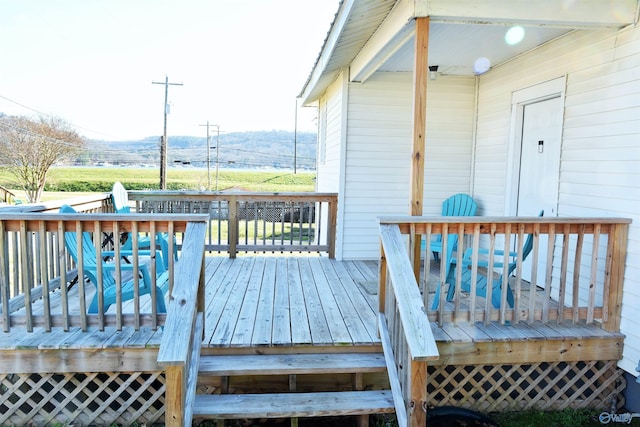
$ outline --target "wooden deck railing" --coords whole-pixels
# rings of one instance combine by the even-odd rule
[[[422,256],[413,256],[414,274],[418,277],[430,321],[444,322],[472,321],[510,323],[525,322],[582,322],[599,325],[609,332],[619,332],[623,284],[629,219],[610,218],[474,217],[405,217],[382,219],[382,224],[396,224],[414,249],[411,254],[420,254],[420,235],[428,242],[435,234],[441,234],[444,254],[450,233],[458,234],[458,248],[453,256],[452,273],[447,275],[446,262],[441,263],[438,278],[429,274],[433,262],[430,251],[423,248]],[[495,278],[487,281],[486,295],[491,295],[494,286],[500,286],[500,308],[495,308],[490,299],[477,296],[476,288],[482,275]],[[501,253],[516,252],[512,260],[516,264],[511,276],[503,273],[506,267]],[[432,310],[434,294],[430,291],[445,282],[436,311]],[[523,247],[528,235],[532,235],[532,249],[523,261]],[[507,303],[507,282],[513,293],[513,306]],[[452,301],[446,301],[448,286],[455,286]]]
[[[38,203],[4,206],[0,206],[0,213],[57,213],[62,205],[71,205],[77,212],[96,213],[100,213],[113,212],[112,202],[109,193],[97,193],[86,196],[70,197],[70,198]]]
[[[164,368],[166,373],[165,424],[170,427],[179,427],[191,424],[193,402],[197,380],[200,350],[204,328],[204,267],[206,223],[190,223],[185,234],[181,261],[177,264],[176,282],[169,307],[158,356],[158,364]]]
[[[0,204],[12,204],[14,203],[16,199],[15,194],[8,189],[2,186],[0,186]]]
[[[405,240],[401,234],[398,225],[380,225],[381,244],[381,255],[379,267],[379,313],[378,324],[396,409],[396,414],[399,426],[408,427],[426,426],[427,392],[427,361],[439,358],[438,350],[426,314],[426,310],[423,303],[407,252]]]
[[[495,322],[573,322],[599,325],[608,332],[619,332],[621,304],[629,220],[616,218],[430,217],[394,217],[380,219],[381,253],[380,264],[379,325],[400,427],[424,425],[426,414],[426,361],[438,357],[438,351],[428,322]],[[444,254],[436,278],[431,273],[431,251],[420,240],[429,241],[437,234],[441,234]],[[500,306],[496,309],[490,299],[476,295],[480,274],[494,279],[487,281],[486,295],[491,295],[493,286],[499,286]],[[458,235],[458,246],[449,265],[446,258],[448,237],[452,232]],[[528,258],[532,264],[528,274],[523,253],[526,240],[530,234],[531,248]],[[433,310],[437,287],[442,283],[437,309]],[[513,291],[513,307],[508,303],[507,282]],[[512,277],[502,273],[508,268],[509,260],[513,263]],[[449,286],[454,286],[453,298],[449,302],[446,296]],[[501,254],[512,252],[511,261]],[[446,266],[451,265],[451,274]]]
[[[119,329],[126,325],[156,327],[163,324],[166,315],[157,313],[156,302],[161,296],[151,292],[151,300],[146,306],[141,306],[139,288],[140,256],[142,252],[137,249],[138,233],[183,233],[190,222],[205,222],[207,217],[200,215],[80,214],[60,214],[4,213],[0,211],[0,323],[5,332],[16,326],[25,327],[28,332],[39,326],[48,331],[53,327],[61,327],[67,330],[72,327],[81,327],[84,331],[90,326],[115,326]],[[81,258],[76,266],[65,249],[64,232],[73,232],[78,237],[90,233],[98,259],[106,255],[103,244],[114,236],[119,236],[123,233],[131,233],[133,241],[133,253],[128,257],[133,265],[130,275],[134,285],[133,305],[122,300],[122,285],[124,280],[120,274],[120,263],[115,263],[116,302],[108,312],[98,310],[98,314],[87,314],[86,299],[90,292],[99,292],[98,307],[102,306],[102,291],[104,285],[101,273],[101,262],[97,267],[98,284],[91,284],[83,280],[73,280],[86,276]],[[174,260],[169,256],[167,277],[169,291],[174,287]],[[156,264],[152,262],[149,268],[154,286],[156,283]],[[114,259],[121,259],[120,245],[115,245],[112,255]],[[80,258],[84,243],[82,238],[77,238],[78,252]],[[169,238],[169,253],[173,252],[174,239]],[[153,242],[150,254],[155,254],[156,249]]]
[[[233,258],[239,252],[326,252],[330,258],[334,258],[337,208],[337,195],[332,193],[252,193],[248,192],[224,193],[181,191],[129,191],[129,200],[135,201],[136,211],[140,213],[207,213],[210,217],[207,230],[206,251],[225,251]]]

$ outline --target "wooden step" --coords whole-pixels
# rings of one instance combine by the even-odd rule
[[[193,407],[193,417],[199,419],[235,419],[311,417],[357,415],[395,412],[392,394],[390,390],[327,392],[313,393],[292,393],[225,395],[197,395]]]
[[[383,353],[330,353],[319,354],[266,355],[239,355],[201,356],[199,372],[199,376],[229,376],[252,375],[315,374],[382,372],[387,371]]]

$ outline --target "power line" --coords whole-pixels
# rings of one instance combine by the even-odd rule
[[[28,106],[16,101],[2,95],[0,95],[0,98],[26,109],[36,113],[42,116],[48,117],[54,119],[55,117],[50,114],[45,113]],[[89,132],[101,135],[112,138],[116,138],[116,136],[97,131],[72,123],[66,122],[70,125],[78,129],[82,129]]]

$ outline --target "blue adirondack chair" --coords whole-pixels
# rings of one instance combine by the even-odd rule
[[[510,277],[517,267],[517,263],[518,253],[511,251],[506,256],[503,250],[494,250],[494,255],[501,257],[508,262],[507,268],[498,277],[493,280],[492,285],[491,300],[494,308],[500,308],[502,291],[503,276]],[[462,266],[461,289],[467,292],[471,291],[472,273],[471,267],[472,263],[473,249],[469,248],[465,252],[463,256]],[[489,273],[487,275],[478,273],[476,281],[476,295],[487,298],[488,275],[494,276]],[[450,284],[447,295],[447,300],[452,301],[455,291],[455,268],[451,268],[448,272],[447,282]],[[530,253],[533,247],[533,234],[528,234],[524,243],[522,251],[522,261],[524,262]],[[513,292],[507,280],[506,300],[510,308],[513,308],[514,302]],[[490,251],[484,248],[479,248],[478,255],[488,255]],[[493,268],[502,268],[504,264],[501,262],[494,262]],[[479,261],[478,265],[482,267],[488,267],[487,261]],[[545,211],[541,211],[538,216],[542,217]]]
[[[131,212],[128,202],[128,194],[126,188],[119,182],[115,182],[111,194],[113,204],[115,212],[121,214],[127,214]],[[156,243],[163,253],[163,259],[165,263],[164,268],[168,270],[168,237],[166,233],[156,233]],[[138,248],[141,249],[149,250],[151,246],[151,241],[149,236],[139,234],[138,239]],[[123,250],[128,251],[132,250],[132,242],[133,240],[129,232],[122,246]],[[177,260],[177,249],[174,244],[174,260]]]
[[[466,194],[459,193],[452,196],[445,200],[442,204],[442,216],[474,216],[477,209],[477,205],[473,198]],[[441,258],[442,248],[442,240],[441,235],[436,235],[436,238],[430,244],[430,249],[432,252],[436,262]],[[453,251],[457,250],[457,247],[453,247]]]
[[[82,236],[83,269],[84,275],[98,288],[97,266],[98,258],[90,233],[84,232]],[[104,302],[105,311],[116,302],[116,281],[113,275],[117,266],[112,262],[105,262],[101,258]],[[165,270],[161,254],[158,250],[156,257],[156,279],[157,313],[166,313],[166,308],[164,296],[168,286],[168,274]],[[147,265],[139,264],[139,271],[142,276],[139,281],[139,295],[151,294],[153,284]],[[64,232],[65,246],[75,263],[78,264],[78,244],[75,232]],[[122,301],[134,299],[134,280],[122,281]],[[88,307],[88,313],[99,313],[97,291]],[[60,209],[60,213],[72,214],[77,213],[70,205],[63,205]],[[128,271],[133,272],[133,265],[121,262],[120,267],[122,272]],[[102,256],[113,256],[113,252],[105,251]],[[131,255],[131,252],[121,251],[122,255]]]

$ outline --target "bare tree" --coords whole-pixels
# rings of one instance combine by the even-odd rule
[[[35,120],[26,117],[4,116],[0,118],[0,166],[9,170],[18,180],[18,186],[25,191],[29,202],[39,202],[46,182],[47,174],[53,164],[77,152],[84,144],[83,138],[72,129],[68,123],[59,118],[41,117]]]

